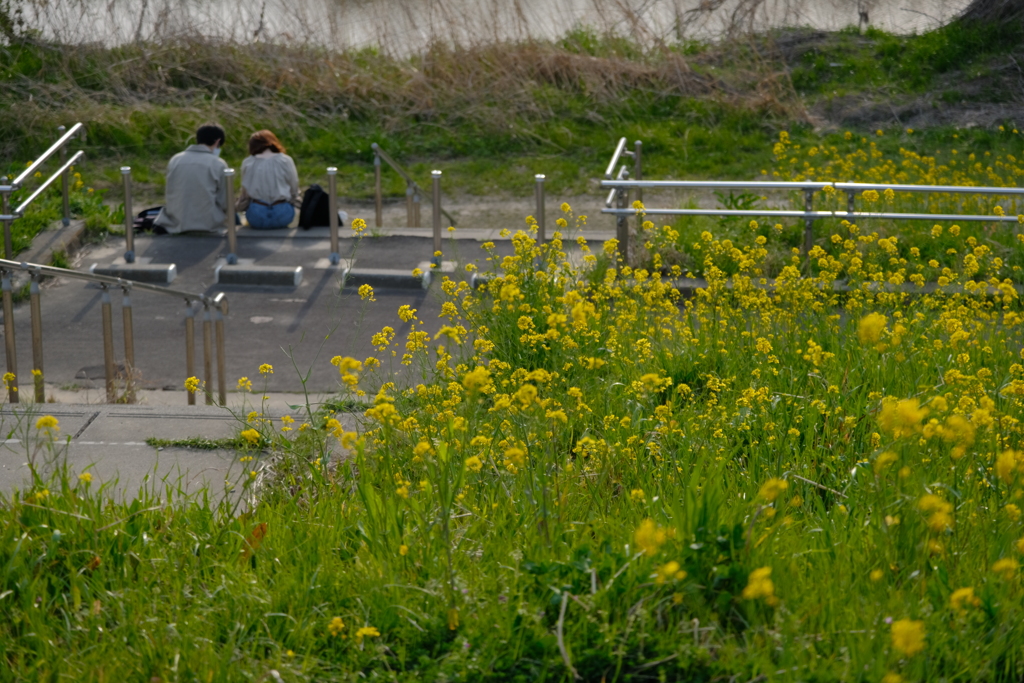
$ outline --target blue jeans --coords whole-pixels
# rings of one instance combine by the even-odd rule
[[[267,206],[252,201],[246,211],[246,216],[251,229],[273,229],[286,228],[294,218],[295,212],[294,206],[288,202]]]

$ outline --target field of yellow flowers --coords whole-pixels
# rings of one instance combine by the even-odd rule
[[[360,432],[345,432],[333,414],[320,412],[298,427],[257,411],[247,417],[245,458],[294,455],[252,510],[240,515],[228,504],[114,504],[68,472],[5,501],[0,554],[0,648],[9,680],[169,680],[834,681],[1018,681],[1024,674],[1022,579],[1024,484],[1022,318],[1019,294],[1008,274],[1017,265],[946,229],[944,266],[930,266],[892,234],[837,221],[818,242],[810,276],[794,253],[767,279],[768,238],[756,223],[732,239],[707,231],[696,241],[707,288],[683,299],[671,281],[684,273],[653,250],[644,269],[621,262],[615,241],[591,246],[567,204],[555,239],[538,245],[531,226],[514,236],[515,254],[500,257],[487,243],[478,268],[489,275],[480,289],[446,277],[440,326],[405,305],[373,340],[379,352],[369,359],[334,358],[342,390],[370,403]],[[919,275],[948,284],[926,294]],[[328,457],[338,443],[351,450],[347,460]],[[45,441],[56,425],[41,422],[37,438]]]
[[[921,133],[908,128],[904,131],[855,136],[850,132],[814,142],[799,144],[783,131],[773,147],[774,167],[760,171],[765,180],[843,182],[974,187],[1017,188],[1024,173],[1024,161],[996,144],[993,149],[976,149],[957,132],[951,132],[938,142],[939,148],[925,153]],[[903,279],[935,282],[963,262],[964,249],[968,247],[984,271],[990,267],[1002,277],[1023,283],[1024,245],[1019,238],[1020,224],[991,221],[908,221],[875,220],[861,226],[863,234],[895,239],[888,255],[906,259]],[[767,252],[761,266],[766,275],[774,276],[787,264],[793,249],[803,248],[803,225],[793,221],[762,221],[752,237],[745,220],[685,217],[670,225],[653,226],[645,235],[648,251],[660,253],[662,263],[681,265],[684,270],[700,273],[706,265],[699,235],[706,231],[741,244],[761,235]],[[1024,210],[1019,195],[981,194],[938,192],[925,193],[870,189],[855,195],[855,206],[858,211],[1020,217]],[[803,197],[744,194],[718,197],[725,208],[803,208]],[[834,258],[849,250],[848,233],[818,221],[818,248]],[[814,198],[814,210],[847,211],[847,194],[829,188]],[[1008,147],[1021,136],[1017,129],[1003,129],[994,135]],[[715,263],[729,275],[738,271],[733,259],[721,259]]]

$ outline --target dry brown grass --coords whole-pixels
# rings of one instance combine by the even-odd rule
[[[535,124],[559,119],[614,123],[631,118],[640,108],[671,99],[701,98],[762,110],[770,115],[793,116],[800,108],[778,64],[762,58],[752,49],[740,60],[734,43],[728,53],[713,48],[695,57],[666,46],[642,46],[620,39],[604,38],[593,55],[568,42],[489,43],[465,48],[437,42],[419,56],[400,59],[369,50],[336,52],[308,46],[286,46],[263,43],[240,44],[195,36],[157,43],[138,43],[110,49],[99,45],[62,46],[32,43],[6,48],[12,63],[42,62],[37,69],[22,68],[8,83],[0,98],[21,114],[14,126],[3,133],[0,144],[12,152],[22,140],[48,135],[56,123],[72,119],[86,120],[131,144],[157,144],[188,139],[197,120],[210,117],[251,126],[257,120],[301,139],[309,129],[350,121],[396,135],[424,126],[476,134],[520,129],[527,137]]]

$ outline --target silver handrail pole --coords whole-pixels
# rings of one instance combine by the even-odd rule
[[[45,389],[43,371],[43,353],[42,322],[40,296],[40,284],[41,276],[31,273],[30,296],[31,333],[33,357],[33,377],[35,401],[39,403],[45,403]]]
[[[399,165],[376,143],[372,143],[371,147],[374,152],[382,161],[386,163],[407,182],[407,211],[411,213],[411,209],[409,195],[421,192],[422,190],[406,170]],[[452,226],[458,225],[455,220],[442,206],[441,213],[446,217]],[[421,222],[417,219],[414,225],[408,223],[408,227],[421,227]]]
[[[441,181],[442,171],[438,170],[431,170],[432,184],[432,206],[433,251],[431,262],[440,268],[441,264],[441,257],[436,255],[441,251],[441,189],[440,185]]]
[[[537,174],[534,176],[535,182],[535,191],[536,219],[538,228],[537,237],[538,244],[544,244],[546,237],[545,214],[545,187],[544,189],[545,178],[545,174]]]
[[[641,140],[636,140],[634,144],[634,172],[635,180],[642,180],[642,148],[643,144]],[[643,202],[643,188],[637,186],[636,191],[636,196],[638,201]]]
[[[116,392],[114,358],[114,350],[111,299],[108,285],[103,284],[102,289],[101,305],[104,358],[107,399],[109,403],[116,403]]]
[[[413,196],[414,192],[412,183],[407,183],[406,194],[407,222],[407,227],[415,227],[415,223],[413,201]]]
[[[4,319],[4,327],[5,349],[7,372],[11,374],[13,378],[8,385],[8,398],[10,403],[19,403],[18,389],[15,332],[13,305],[12,272],[4,269],[0,275],[0,288],[2,288],[2,303]]]
[[[414,220],[414,227],[422,227],[421,204],[422,204],[421,197],[418,186],[414,186],[413,200]]]
[[[123,330],[125,354],[126,398],[128,403],[135,403],[136,398],[134,380],[136,376],[135,368],[133,314],[130,285],[122,285],[122,291],[123,295],[122,302]]]
[[[223,320],[224,316],[221,307],[217,306],[213,311],[216,352],[218,395],[220,406],[226,406],[226,371],[225,346],[224,324]]]
[[[616,214],[616,237],[619,243],[619,250],[626,265],[630,264],[629,232],[628,215],[624,213]],[[627,209],[628,203],[628,189],[619,187],[617,191],[616,196],[616,207],[619,209]],[[619,173],[619,178],[628,178],[628,171],[623,167]]]
[[[204,377],[205,385],[204,390],[206,405],[213,405],[212,382],[213,382],[212,369],[212,326],[210,306],[205,304],[203,314],[203,327]]]
[[[13,254],[12,238],[11,229],[12,219],[5,216],[10,216],[10,194],[11,190],[8,189],[0,193],[0,215],[4,215],[3,224],[4,256],[8,259],[13,259]],[[6,176],[0,179],[0,183],[7,185],[8,179]]]
[[[69,179],[70,169],[65,169],[61,175],[62,191],[62,223],[66,228],[70,223],[69,190]],[[67,153],[66,146],[61,146],[60,151],[60,160],[62,165],[66,163]],[[65,125],[58,126],[58,133],[62,136],[66,129]]]
[[[235,220],[234,193],[234,177],[235,173],[234,169],[228,168],[224,170],[224,178],[226,193],[227,205],[225,215],[225,225],[227,230],[228,248],[228,253],[226,259],[226,263],[230,265],[237,265],[237,241]]]
[[[327,167],[329,198],[329,216],[330,238],[330,263],[337,266],[340,262],[339,229],[339,221],[337,199],[337,167]]]
[[[21,217],[26,208],[38,197],[63,173],[84,157],[84,151],[80,150],[68,161],[59,169],[45,181],[26,199],[16,208],[14,209],[12,219]]]
[[[126,242],[126,250],[124,257],[126,263],[134,263],[135,259],[134,244],[134,234],[132,198],[132,189],[131,168],[127,166],[119,168],[123,178],[124,192],[124,223]]]
[[[195,308],[191,300],[186,300],[185,336],[186,346],[186,379],[195,376]],[[195,394],[190,391],[186,391],[188,405],[195,405]]]
[[[382,171],[380,154],[375,151],[374,156],[375,192],[375,223],[378,228],[383,227],[382,212],[382,179],[381,175]]]
[[[627,141],[625,137],[621,137],[617,143],[616,148],[604,174],[605,179],[610,179],[615,171],[616,166],[620,157],[624,151]]]
[[[37,169],[55,153],[59,150],[73,137],[83,129],[83,124],[79,122],[75,124],[59,139],[39,157],[33,162],[13,181],[12,185],[17,189],[25,179],[29,178]]]

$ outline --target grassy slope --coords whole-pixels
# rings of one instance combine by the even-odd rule
[[[246,133],[265,126],[278,132],[298,159],[303,177],[316,182],[327,165],[339,165],[349,197],[368,197],[372,187],[369,143],[377,141],[425,179],[430,166],[445,168],[453,189],[475,194],[530,193],[532,173],[546,172],[552,192],[585,193],[620,135],[644,140],[647,171],[650,177],[748,177],[769,163],[771,140],[780,129],[792,130],[798,142],[813,143],[843,123],[842,114],[823,122],[814,109],[850,97],[895,104],[935,91],[942,102],[1005,103],[1015,91],[1003,66],[1020,38],[1017,29],[968,29],[956,26],[919,37],[897,37],[875,31],[826,35],[799,31],[752,39],[725,52],[714,46],[684,44],[647,50],[622,39],[603,39],[579,30],[552,44],[501,45],[455,50],[440,47],[412,60],[398,60],[370,51],[338,55],[307,48],[223,45],[201,40],[110,49],[26,44],[2,48],[0,109],[10,123],[0,134],[0,148],[12,165],[44,147],[57,124],[79,119],[89,123],[90,169],[100,168],[108,184],[116,183],[116,165],[131,163],[140,181],[159,189],[164,159],[185,146],[198,122],[219,119],[230,129],[226,157],[242,158]],[[969,131],[964,145],[982,150],[992,144],[988,131]],[[888,113],[885,121],[858,120],[860,131],[894,127]],[[919,151],[927,152],[937,129],[913,141]],[[402,194],[399,178],[386,173],[389,194]]]

